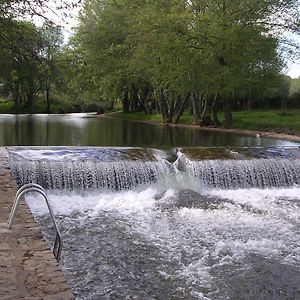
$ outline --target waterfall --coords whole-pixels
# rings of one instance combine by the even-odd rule
[[[300,160],[280,159],[262,159],[240,160],[214,160],[192,161],[186,160],[185,165],[181,164],[181,166],[187,173],[201,182],[205,186],[216,188],[225,189],[247,188],[254,187],[258,188],[275,187],[281,187],[292,186],[300,183]]]
[[[113,191],[133,189],[138,186],[149,186],[162,180],[176,188],[185,189],[190,189],[189,181],[194,186],[223,189],[282,187],[294,186],[300,183],[300,159],[291,157],[285,158],[281,156],[268,158],[244,158],[236,151],[235,159],[225,158],[221,159],[219,155],[217,159],[207,158],[192,158],[180,151],[176,152],[177,160],[172,164],[168,160],[174,161],[174,157],[170,159],[166,153],[161,153],[154,150],[137,148],[105,149],[98,149],[79,149],[57,150],[25,149],[10,150],[10,163],[12,171],[19,185],[30,183],[37,183],[48,189],[67,190],[109,190]]]
[[[164,161],[118,161],[112,162],[90,161],[51,161],[43,159],[39,161],[19,161],[11,162],[13,173],[17,180],[18,185],[22,185],[26,183],[37,183],[48,189],[82,190],[89,189],[118,190],[128,190],[140,185],[148,185],[157,182],[162,175],[173,170],[170,164]]]

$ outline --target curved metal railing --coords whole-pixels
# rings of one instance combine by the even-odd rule
[[[32,192],[36,192],[42,195],[44,198],[46,202],[50,215],[51,219],[53,223],[56,234],[55,240],[53,248],[53,253],[58,262],[60,259],[61,252],[62,246],[62,240],[61,235],[54,216],[53,211],[50,205],[49,200],[43,187],[37,184],[31,183],[23,185],[18,191],[17,191],[11,211],[8,222],[8,228],[11,229],[13,225],[19,205],[20,202],[23,196],[28,193]]]

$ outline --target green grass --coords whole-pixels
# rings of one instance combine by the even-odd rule
[[[1,102],[0,105],[0,113],[5,114],[11,114],[15,113],[15,107],[13,102]]]
[[[41,98],[38,98],[31,109],[24,107],[17,110],[13,101],[9,101],[5,102],[4,101],[0,102],[0,114],[6,114],[27,113],[47,113],[47,108],[45,100]],[[62,101],[56,99],[52,99],[50,103],[51,113],[60,113],[75,112],[74,109],[73,104]]]
[[[278,132],[293,133],[300,133],[300,119],[299,121],[300,114],[300,110],[288,110],[286,114],[282,114],[280,110],[272,110],[268,111],[264,110],[252,110],[254,111],[238,112],[233,112],[233,128],[239,129],[256,130],[260,131],[271,130]],[[161,123],[162,119],[160,115],[156,114],[151,115],[147,115],[143,112],[133,113],[129,113],[115,112],[107,115],[121,119],[130,120],[135,120],[148,121],[157,123]],[[185,124],[189,125],[193,124],[193,116],[187,113],[185,113],[181,118],[179,124]],[[219,116],[221,122],[225,119],[222,113]]]
[[[114,112],[112,113],[107,113],[106,115],[120,119],[127,120],[136,120],[152,122],[156,123],[160,123],[162,122],[162,118],[161,115],[157,114],[146,115],[144,112],[128,113],[118,112]]]
[[[279,132],[296,133],[300,133],[300,119],[299,121],[300,114],[300,110],[289,110],[286,114],[282,114],[281,111],[261,111],[239,112],[233,112],[233,128],[253,130],[274,130]]]
[[[113,112],[111,113],[107,113],[106,115],[113,117],[114,117],[125,120],[140,121],[145,121],[157,123],[162,123],[162,119],[161,115],[157,114],[146,115],[144,112],[129,113],[117,112]],[[180,120],[180,124],[186,124],[190,125],[193,124],[193,116],[187,113],[185,113],[181,116]]]

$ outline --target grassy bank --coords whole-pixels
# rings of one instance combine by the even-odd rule
[[[234,121],[233,128],[255,130],[263,130],[261,131],[272,130],[277,132],[294,133],[300,134],[300,123],[299,119],[300,115],[300,110],[291,110],[283,114],[279,111],[261,111],[239,112],[235,112],[233,115]]]
[[[300,110],[290,110],[283,114],[279,111],[274,110],[266,111],[260,111],[233,112],[233,128],[240,129],[254,130],[265,131],[272,131],[279,132],[300,134],[300,123],[299,119],[300,115]],[[142,112],[134,113],[129,113],[115,112],[107,115],[121,119],[130,120],[137,120],[153,122],[157,123],[161,123],[162,119],[160,115],[156,114],[150,115],[146,115]],[[193,116],[189,114],[184,114],[181,119],[179,124],[193,125]],[[220,116],[220,120],[222,121],[225,119],[221,113]]]
[[[10,101],[6,102],[1,102],[0,105],[0,114],[8,114],[29,113],[47,113],[47,109],[46,106],[45,101],[37,100],[31,108],[24,107],[16,108],[14,102]],[[56,101],[53,101],[50,106],[52,114],[53,113],[62,113],[66,112],[70,109],[70,105]]]
[[[50,100],[50,110],[52,114],[58,114],[69,113],[94,111],[98,111],[99,105],[91,103],[83,104],[85,103],[74,103],[70,101],[65,100],[61,97],[56,97]],[[47,107],[45,99],[40,97],[34,102],[33,106],[29,108],[27,107],[21,107],[17,108],[13,101],[5,101],[4,99],[0,99],[0,114],[16,114],[33,113],[31,114],[37,113],[42,114],[47,113]]]

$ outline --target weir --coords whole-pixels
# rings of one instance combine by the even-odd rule
[[[9,148],[11,167],[19,185],[34,181],[49,189],[47,193],[62,235],[64,247],[60,264],[77,299],[198,299],[269,299],[270,295],[277,299],[296,299],[299,294],[299,282],[300,258],[299,254],[300,180],[299,148],[184,148],[165,151],[137,148],[70,148],[66,147],[38,148]],[[34,194],[25,198],[49,243],[53,234],[48,211]]]
[[[111,191],[130,190],[140,186],[150,186],[162,181],[166,183],[172,181],[175,187],[177,182],[182,188],[190,188],[184,185],[183,178],[189,177],[200,186],[211,188],[228,189],[249,188],[286,187],[300,184],[300,167],[299,150],[294,148],[285,150],[281,149],[240,149],[212,148],[208,151],[200,148],[175,150],[163,153],[156,150],[136,148],[57,148],[53,147],[49,150],[38,148],[10,148],[10,162],[12,170],[18,184],[35,183],[42,185],[45,189],[68,190],[106,190]]]
[[[12,163],[13,171],[19,185],[27,183],[38,183],[47,189],[70,190],[100,189],[102,190],[128,190],[140,185],[148,185],[157,182],[162,174],[168,173],[171,169],[167,162],[152,162],[146,161],[142,162],[130,161],[104,162],[90,161],[69,161],[57,162],[42,160],[41,161],[17,162]]]
[[[300,160],[292,161],[285,159],[255,159],[251,160],[218,160],[190,161],[183,166],[184,170],[193,177],[197,178],[204,186],[222,189],[253,188],[280,187],[286,187],[300,184]]]

